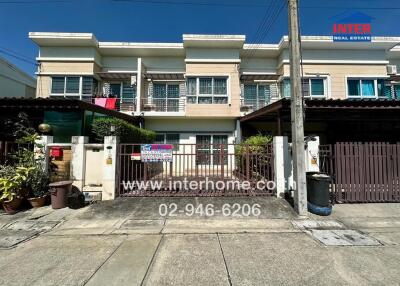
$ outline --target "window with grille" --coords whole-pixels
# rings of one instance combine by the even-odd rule
[[[228,77],[191,77],[187,79],[186,83],[187,93],[187,103],[196,104],[228,104],[228,87],[227,85],[228,81]]]
[[[251,106],[254,110],[261,108],[267,105],[270,101],[270,85],[262,84],[244,84],[243,97],[243,104],[247,106]]]
[[[180,103],[179,99],[180,93],[179,84],[175,83],[153,83],[153,90],[152,103],[155,107],[156,111],[160,111],[177,112],[179,111],[179,103]]]

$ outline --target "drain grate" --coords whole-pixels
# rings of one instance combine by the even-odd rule
[[[360,232],[355,230],[325,230],[311,229],[304,231],[309,234],[314,238],[322,243],[327,246],[378,246],[382,245],[378,240]]]

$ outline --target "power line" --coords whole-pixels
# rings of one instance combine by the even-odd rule
[[[259,42],[252,46],[250,46],[250,53],[248,53],[249,58],[250,57],[253,57],[256,51],[261,45],[264,40],[269,33],[275,23],[280,15],[282,13],[283,9],[286,5],[287,4],[285,0],[281,0],[282,2],[283,3],[279,6],[277,6],[275,10],[272,14],[271,20],[269,21],[268,25],[265,26],[264,31],[261,35],[258,41]]]
[[[277,3],[274,1],[275,0],[271,1],[269,6],[266,10],[262,19],[259,26],[258,27],[254,37],[253,41],[256,42],[256,40],[259,36],[259,34],[261,31],[264,26],[265,28],[266,23],[269,18],[269,16],[272,11],[272,7],[273,3]]]
[[[268,4],[264,4],[259,2],[255,3],[248,3],[244,4],[236,3],[201,2],[185,1],[175,1],[167,0],[169,1],[153,0],[109,0],[110,2],[147,4],[152,5],[158,4],[165,5],[179,5],[202,6],[210,6],[233,7],[264,7],[268,7]],[[388,6],[384,7],[378,6],[374,7],[352,6],[323,6],[305,5],[299,7],[302,9],[335,9],[339,10],[348,9],[371,10],[400,10],[400,7],[394,7]],[[79,1],[69,0],[41,0],[33,1],[23,0],[19,1],[15,0],[0,0],[0,4],[25,4],[29,5],[40,4],[46,4],[69,3],[76,3]]]
[[[400,10],[400,7],[374,7],[348,6],[344,7],[332,6],[311,6],[305,5],[307,6],[300,6],[301,9],[334,9],[343,10],[345,9],[350,10],[354,9],[355,10]]]
[[[22,1],[0,1],[0,4],[35,4],[52,3],[70,3],[74,1],[69,0],[46,0],[30,1],[24,0]]]
[[[229,3],[207,2],[201,2],[179,1],[173,1],[167,0],[169,1],[148,0],[110,0],[113,2],[117,2],[122,3],[124,2],[129,3],[150,4],[154,4],[173,5],[180,5],[201,6],[211,6],[232,7],[266,7],[266,5],[264,4],[252,4],[248,3],[244,4],[234,3]]]
[[[262,36],[270,22],[272,18],[273,13],[277,11],[278,3],[277,1],[274,1],[266,11],[266,12],[263,18],[261,25],[258,27],[256,35],[252,42],[253,43],[249,45],[249,49],[243,54],[247,56],[248,56],[254,53],[256,48],[259,43],[259,40]],[[272,5],[275,4],[277,5]]]
[[[0,46],[0,49],[2,49],[15,55],[30,61],[32,60],[32,58],[24,55],[20,53],[14,51],[6,47],[2,46]]]
[[[19,60],[30,64],[36,66],[37,64],[37,63],[30,60],[28,60],[13,54],[4,50],[3,51],[0,47],[0,53],[2,53],[9,56]]]

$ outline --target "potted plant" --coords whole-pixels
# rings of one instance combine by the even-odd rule
[[[7,214],[15,214],[18,210],[18,209],[21,204],[21,199],[19,195],[20,190],[23,183],[27,181],[29,174],[33,169],[32,167],[16,167],[14,174],[11,173],[6,176],[0,178],[0,193],[1,191],[0,201],[2,201],[3,207]]]
[[[27,185],[31,188],[31,196],[28,200],[33,208],[43,207],[46,203],[47,198],[49,193],[48,187],[49,181],[49,177],[43,168],[39,165],[34,168],[31,173],[27,181]]]

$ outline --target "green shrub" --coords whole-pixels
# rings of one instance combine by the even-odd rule
[[[267,144],[271,143],[273,138],[269,135],[265,135],[257,134],[259,135],[255,135],[248,138],[236,147],[235,153],[238,155],[242,155],[246,150],[246,148],[248,148],[250,152],[255,153],[261,152],[265,149]]]
[[[121,143],[152,143],[155,139],[155,132],[151,131],[152,130],[141,129],[131,124],[124,120],[115,118],[98,118],[93,121],[92,126],[92,131],[95,136],[97,140],[102,141],[104,136],[118,136]],[[111,126],[115,126],[115,131],[111,133]]]

